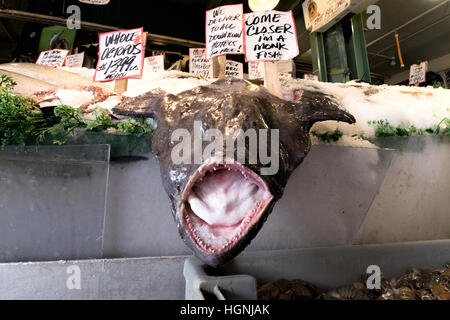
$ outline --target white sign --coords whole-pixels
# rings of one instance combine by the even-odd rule
[[[123,30],[99,34],[99,58],[95,75],[93,81],[107,81],[128,78],[142,78],[144,56],[143,37],[143,28],[137,28],[139,29]]]
[[[308,0],[303,3],[303,11],[305,19],[305,24],[307,29],[312,32],[324,32],[332,26],[349,12],[352,0]]]
[[[225,77],[235,78],[242,79],[244,78],[243,64],[241,63],[229,60],[226,61],[225,72]]]
[[[206,48],[189,48],[189,59],[190,73],[191,73],[203,76],[205,78],[213,78],[213,60],[206,60]]]
[[[423,62],[419,65],[417,64],[411,65],[410,70],[409,84],[412,85],[420,83],[426,82],[426,74],[428,70],[428,62]]]
[[[294,63],[292,59],[290,60],[278,61],[277,63],[277,67],[279,72],[292,73],[293,73],[294,69]]]
[[[248,69],[249,79],[264,79],[265,75],[265,71],[264,64],[263,62],[249,62],[248,65]],[[292,76],[294,72],[293,65],[293,61],[291,60],[288,60],[284,61],[278,61],[277,63],[277,67],[279,74],[280,78],[287,77],[293,78],[292,77]]]
[[[206,12],[206,57],[207,59],[226,54],[243,54],[243,28],[242,24],[243,10],[243,4],[238,4],[236,5],[228,5],[215,8]]]
[[[245,25],[244,39],[245,41],[245,53],[247,61],[268,61],[287,60],[295,58],[299,53],[295,24],[292,11],[285,12],[275,11],[263,11],[246,14],[244,15]]]
[[[155,56],[147,57],[144,59],[144,65],[146,70],[148,70],[152,72],[159,72],[164,71],[164,55],[159,55]]]
[[[109,0],[79,0],[79,2],[90,4],[97,5],[105,5],[109,3],[111,1]]]
[[[279,78],[291,79],[292,77],[292,73],[288,72],[279,72]]]
[[[248,62],[248,73],[249,79],[264,79],[264,63],[260,62]]]
[[[84,52],[81,53],[67,56],[65,65],[68,67],[81,67],[83,66],[84,58]]]
[[[53,50],[43,51],[39,56],[35,64],[39,64],[54,67],[62,67],[64,64],[66,58],[70,50],[56,49]]]
[[[319,76],[314,74],[304,74],[304,79],[307,80],[315,81],[319,81]]]

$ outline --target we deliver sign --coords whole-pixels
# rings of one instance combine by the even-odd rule
[[[99,34],[99,58],[94,79],[94,81],[108,81],[129,78],[141,78],[143,70],[144,58],[143,31],[142,27],[137,29],[123,30]]]
[[[236,5],[227,5],[206,11],[206,59],[210,59],[217,56],[228,54],[244,54],[242,17],[243,17],[243,4],[238,4]]]

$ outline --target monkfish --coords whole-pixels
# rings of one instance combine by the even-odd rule
[[[153,136],[152,147],[154,154],[159,158],[162,182],[170,200],[172,213],[182,239],[198,258],[208,265],[215,266],[225,263],[241,252],[258,233],[276,203],[282,196],[290,175],[301,163],[310,150],[311,144],[309,132],[314,122],[332,120],[354,123],[356,119],[339,105],[334,98],[321,92],[302,90],[298,102],[289,102],[272,95],[263,87],[244,80],[230,79],[220,79],[210,85],[198,87],[173,95],[157,89],[135,98],[129,98],[112,110],[116,114],[138,118],[153,118],[157,120],[157,127]]]

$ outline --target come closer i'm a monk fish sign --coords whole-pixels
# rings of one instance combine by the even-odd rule
[[[144,58],[143,31],[142,27],[137,29],[123,30],[99,34],[99,58],[96,72],[94,77],[94,81],[107,81],[131,78],[142,78]]]
[[[295,58],[299,53],[296,29],[292,11],[283,12],[277,11],[262,11],[246,14],[244,16],[244,23],[245,53],[247,61],[270,61],[287,60]]]

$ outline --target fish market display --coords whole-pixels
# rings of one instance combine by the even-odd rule
[[[176,95],[166,94],[162,90],[153,91],[139,97],[125,101],[113,110],[117,114],[134,117],[155,117],[158,123],[153,138],[153,152],[159,157],[162,181],[171,201],[173,215],[181,236],[197,257],[209,265],[216,266],[231,259],[244,249],[257,234],[277,200],[281,197],[289,177],[310,150],[309,130],[315,122],[329,120],[345,121],[352,124],[355,120],[352,115],[341,108],[331,97],[321,93],[304,90],[298,103],[289,102],[275,97],[264,88],[242,80],[229,80],[221,79],[208,86],[201,86]],[[174,144],[171,137],[175,130],[184,129],[190,136],[195,136],[195,121],[201,126],[197,130],[207,135],[208,129],[215,129],[224,134],[223,147],[230,131],[237,130],[256,130],[279,129],[279,142],[267,138],[267,144],[257,144],[258,154],[277,155],[275,161],[279,163],[279,169],[271,175],[263,173],[269,168],[262,164],[260,157],[253,165],[248,159],[251,152],[249,144],[245,145],[246,162],[238,162],[237,150],[233,148],[231,153],[224,149],[220,157],[210,156],[200,162],[176,164],[173,160],[172,151]],[[202,139],[202,150],[210,144],[206,140]],[[190,160],[195,146],[186,154]],[[237,137],[230,135],[235,145]]]
[[[81,108],[90,113],[96,105],[103,102],[113,95],[113,92],[101,84],[89,80],[73,73],[46,66],[28,63],[8,63],[0,65],[0,74],[4,74],[12,78],[16,83],[14,92],[22,96],[33,98],[37,102],[40,107],[63,105],[68,105],[77,108]],[[111,99],[115,102],[113,106],[117,105],[121,101]],[[105,109],[109,111],[107,107]]]
[[[33,96],[36,92],[54,90],[57,86],[47,82],[40,80],[35,79],[18,73],[0,69],[0,75],[4,74],[10,77],[16,82],[16,86],[14,88],[14,93],[22,96],[29,97]]]
[[[42,65],[29,63],[7,63],[5,64],[0,64],[0,70],[4,70],[27,76],[28,77],[50,83],[56,86],[72,85],[75,86],[103,86],[99,83],[95,83],[92,81],[73,73]]]
[[[421,270],[414,268],[408,268],[403,276],[389,279],[383,276],[380,289],[369,290],[363,281],[357,281],[352,284],[343,286],[336,289],[321,293],[314,285],[303,280],[294,280],[290,281],[282,279],[260,286],[258,290],[258,298],[262,300],[311,300],[315,299],[332,300],[450,300],[450,263],[441,268],[434,270]]]
[[[342,139],[336,144],[368,147],[372,146],[366,139],[373,138],[384,133],[391,134],[391,132],[383,132],[384,126],[392,130],[394,135],[397,128],[400,135],[419,135],[426,134],[426,131],[435,131],[437,125],[441,124],[444,130],[443,119],[450,119],[450,90],[441,88],[437,89],[430,87],[390,86],[386,85],[376,86],[364,83],[351,82],[347,83],[330,83],[291,78],[281,80],[283,91],[291,93],[294,100],[299,98],[298,92],[305,89],[324,93],[335,97],[345,109],[349,111],[357,120],[353,126],[345,123],[338,123],[329,121],[316,124],[311,130],[321,133],[326,132],[332,132],[337,129],[341,131],[343,135]],[[378,127],[378,121],[385,121]],[[382,130],[377,131],[377,127]],[[374,126],[373,122],[377,122]]]

